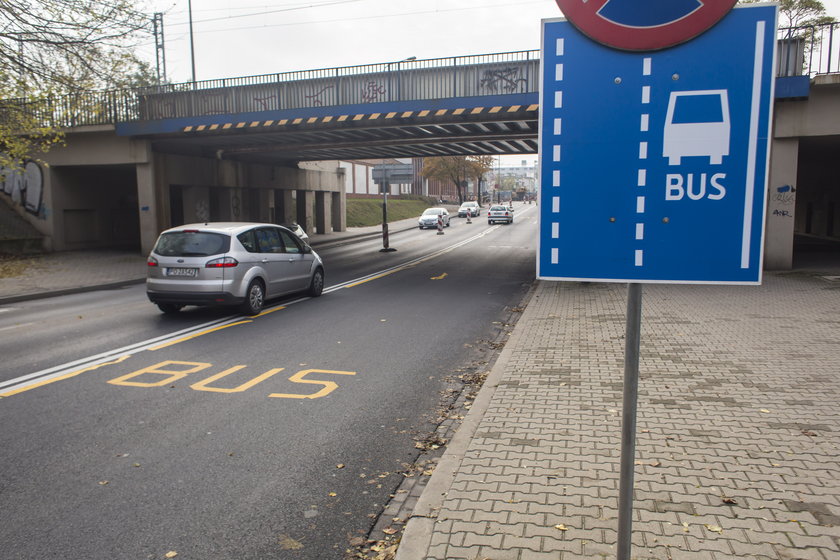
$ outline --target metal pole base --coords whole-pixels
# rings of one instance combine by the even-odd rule
[[[622,417],[622,428],[618,523],[617,560],[631,560],[632,513],[633,507],[635,439],[637,412],[642,304],[642,284],[630,283],[628,289],[625,346],[624,383]]]
[[[389,247],[387,248],[383,248],[378,251],[380,252],[395,252],[398,250],[395,248]]]

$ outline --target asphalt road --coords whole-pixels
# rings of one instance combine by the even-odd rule
[[[179,559],[341,559],[352,537],[366,535],[417,455],[415,440],[430,431],[452,372],[475,359],[476,347],[498,336],[501,322],[522,299],[534,277],[536,207],[519,206],[515,225],[487,227],[486,221],[455,219],[444,235],[419,230],[391,236],[395,253],[379,253],[379,239],[318,250],[327,264],[327,290],[321,298],[282,300],[253,319],[221,310],[189,309],[174,317],[161,315],[145,298],[142,286],[18,304],[0,315],[1,381],[19,380],[6,386],[0,415],[0,557],[14,559],[157,559],[176,551]]]

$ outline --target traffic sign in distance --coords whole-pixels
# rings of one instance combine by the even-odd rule
[[[736,8],[715,27],[694,40],[670,49],[646,53],[619,51],[593,42],[565,20],[544,20],[543,33],[540,140],[541,164],[539,278],[549,279],[648,282],[754,284],[761,280],[766,187],[773,92],[776,6],[760,5]]]
[[[565,17],[583,33],[595,41],[614,48],[633,51],[646,51],[657,50],[680,44],[698,36],[712,27],[732,9],[737,0],[556,0]]]

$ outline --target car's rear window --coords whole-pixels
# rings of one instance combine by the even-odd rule
[[[198,256],[196,257],[215,255],[227,253],[230,247],[230,237],[224,234],[208,232],[192,232],[181,231],[165,233],[161,235],[153,252],[162,256],[185,257]]]

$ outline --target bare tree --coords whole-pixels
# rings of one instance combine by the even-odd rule
[[[468,183],[468,179],[476,179],[476,185],[485,172],[491,168],[492,162],[492,156],[443,156],[431,158],[425,158],[422,173],[424,177],[452,181],[456,186],[459,202],[463,204],[465,196],[464,190]]]
[[[148,15],[136,9],[130,0],[0,0],[0,131],[0,165],[19,168],[25,158],[35,158],[63,140],[61,131],[51,120],[51,96],[78,93],[88,90],[117,88],[129,85],[139,76],[142,82],[150,74],[148,65],[137,58],[134,51],[140,39],[148,39],[150,20]]]
[[[741,3],[765,3],[771,1],[774,3],[778,2],[780,17],[779,26],[783,28],[790,27],[797,27],[818,25],[826,23],[830,23],[834,21],[832,17],[826,14],[826,8],[821,0],[741,0]]]
[[[55,92],[69,92],[87,89],[104,89],[120,82],[124,76],[140,69],[142,65],[132,52],[141,38],[148,39],[150,20],[148,15],[135,9],[129,0],[3,0],[0,4],[0,70],[6,79],[12,78],[16,88],[36,93]]]

